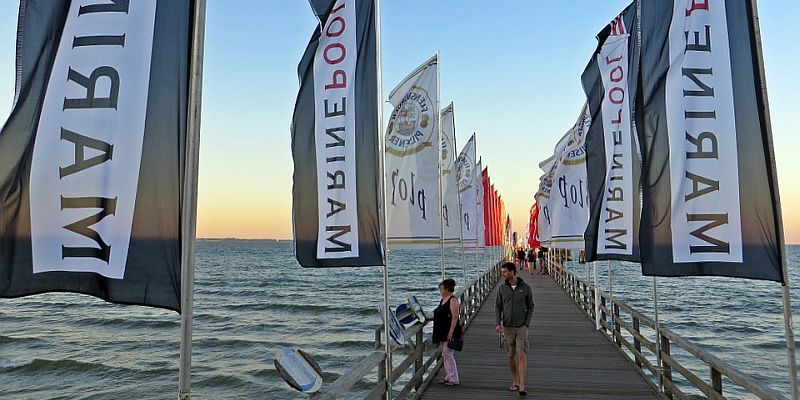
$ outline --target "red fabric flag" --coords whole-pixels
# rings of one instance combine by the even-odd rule
[[[538,207],[536,203],[534,203],[530,210],[529,229],[528,245],[532,248],[535,249],[540,247],[540,243],[538,239],[538,223],[537,225],[539,211]]]
[[[482,170],[483,196],[484,218],[484,246],[490,246],[490,220],[491,216],[490,209],[490,193],[489,191],[490,185],[488,173],[488,166]]]
[[[494,187],[494,184],[491,184],[491,193],[492,213],[491,222],[492,226],[491,237],[492,246],[496,246],[498,243],[497,237],[498,225],[498,214],[497,193]]]

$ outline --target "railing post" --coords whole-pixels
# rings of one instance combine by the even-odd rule
[[[722,376],[719,370],[715,369],[712,365],[712,367],[710,367],[711,373],[711,379],[712,387],[715,391],[721,395],[722,393]]]
[[[416,347],[419,354],[416,358],[414,366],[415,375],[422,370],[423,366],[424,354],[424,342],[423,331],[421,328],[416,335]],[[416,382],[414,387],[417,392],[421,387],[424,376],[424,373]]]
[[[584,283],[584,294],[583,292],[584,299],[584,303],[588,314],[591,315],[593,308],[591,304],[593,298],[593,294],[592,293],[591,288],[588,284]]]
[[[641,342],[636,335],[634,338],[634,346],[636,350],[638,355],[642,356]],[[640,335],[640,322],[638,317],[633,316],[633,328],[636,333]],[[643,365],[639,357],[636,357],[635,360],[636,365],[641,369]]]
[[[385,381],[386,374],[385,367],[386,363],[384,362],[378,363],[377,382]],[[375,329],[375,349],[380,351],[382,344],[381,345],[382,332],[382,327]]]
[[[588,293],[589,289],[585,282],[581,282],[581,288],[582,304],[584,308],[584,310],[591,314],[591,312],[589,308],[589,301],[587,291]]]
[[[571,295],[574,300],[576,296],[576,294],[575,283],[573,277],[574,276],[566,275],[567,277],[569,289]]]
[[[618,347],[622,347],[621,336],[621,325],[617,322],[620,318],[620,309],[618,304],[614,303],[613,306],[613,315],[612,319],[614,322],[615,338],[615,342]]]
[[[601,308],[601,317],[603,321],[607,324],[608,323],[606,311]],[[601,297],[601,304],[603,308],[607,308],[607,302],[605,297]],[[608,330],[605,324],[602,329],[608,333]]]
[[[672,384],[672,369],[665,360],[663,356],[661,357],[662,363],[662,378]],[[666,355],[670,355],[670,343],[669,339],[665,336],[661,334],[661,352]],[[671,399],[673,398],[673,395],[669,389],[665,386],[664,388],[664,392],[667,397]]]
[[[593,307],[591,307],[591,301],[590,297],[593,298],[593,297],[590,292],[591,290],[589,286],[585,281],[582,286],[583,286],[583,292],[582,290],[583,299],[583,303],[586,310],[589,315],[591,315],[591,310],[592,312]]]

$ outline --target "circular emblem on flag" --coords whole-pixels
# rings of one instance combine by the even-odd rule
[[[453,152],[453,147],[450,136],[443,131],[442,134],[440,161],[442,168],[443,174],[450,173],[452,169],[454,160],[455,157],[452,156]]]
[[[435,102],[431,100],[427,92],[421,87],[413,86],[392,113],[386,137],[386,152],[401,157],[417,153],[426,147],[432,146],[435,123],[437,115]]]
[[[462,154],[461,156],[460,154],[456,163],[456,174],[458,185],[458,189],[459,193],[463,192],[472,186],[474,179],[474,172],[473,170],[475,165],[473,161],[469,157]]]

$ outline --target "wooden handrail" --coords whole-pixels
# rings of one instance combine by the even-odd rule
[[[676,384],[672,376],[674,371],[684,378],[679,384],[689,384],[695,388],[709,398],[723,398],[723,376],[748,392],[762,399],[786,399],[784,395],[757,382],[753,377],[742,372],[729,363],[719,358],[667,328],[660,326],[661,342],[660,356],[664,362],[662,377],[666,397],[686,398],[681,385]],[[643,347],[655,358],[655,339],[651,340],[643,335],[640,328],[643,324],[655,332],[655,324],[653,320],[600,290],[602,316],[601,321],[603,335],[617,346],[625,356],[650,382],[652,387],[657,387],[658,380],[657,366],[653,366],[642,352]],[[590,318],[594,319],[594,295],[588,295],[584,288],[596,288],[573,273],[564,269],[562,265],[551,261],[548,266],[554,280],[564,289],[583,312]],[[676,346],[707,366],[709,373],[708,383],[694,374],[672,357],[672,346]],[[656,380],[644,372],[644,367],[649,370]],[[608,316],[613,322],[613,326],[604,318]],[[626,321],[621,315],[627,315],[631,322]],[[632,337],[633,343],[625,337]]]
[[[384,361],[386,353],[379,351],[374,351],[347,373],[342,376],[326,388],[324,392],[320,392],[310,397],[315,400],[330,400],[335,399],[342,395],[360,380],[368,373]]]

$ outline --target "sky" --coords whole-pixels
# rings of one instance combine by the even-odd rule
[[[520,0],[381,0],[382,69],[384,98],[412,69],[440,51],[441,105],[454,103],[458,146],[463,146],[474,131],[477,135],[477,150],[503,198],[516,231],[523,232],[541,173],[537,164],[551,155],[557,140],[575,123],[585,99],[579,78],[596,45],[595,35],[631,1],[621,0],[524,1]],[[292,164],[289,129],[298,86],[297,65],[317,24],[307,0],[207,0],[197,237],[291,238]],[[758,3],[786,243],[800,243],[800,189],[792,179],[800,174],[800,158],[794,154],[800,147],[800,135],[796,122],[800,112],[800,83],[796,73],[800,60],[800,48],[793,34],[800,12],[800,0],[763,0]],[[5,0],[0,3],[0,117],[4,121],[10,112],[14,89],[14,59],[18,2]],[[385,122],[392,110],[384,108]]]

